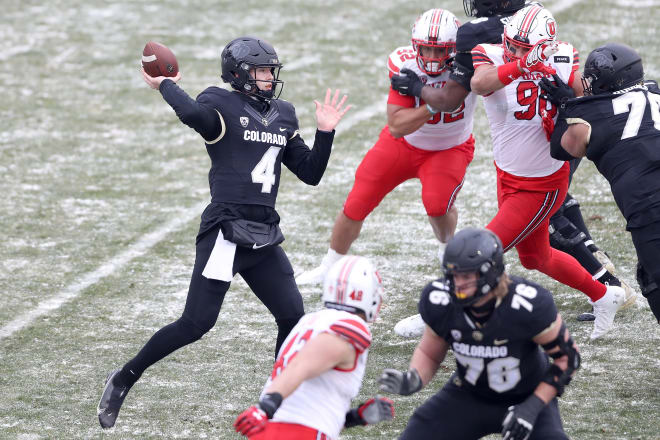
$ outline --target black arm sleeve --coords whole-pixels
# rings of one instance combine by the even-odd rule
[[[309,185],[317,185],[320,181],[325,171],[331,151],[335,131],[329,132],[318,131],[317,129],[313,148],[310,150],[298,133],[286,146],[285,151],[282,161],[286,167],[296,175],[300,180]]]
[[[197,131],[204,139],[209,140],[217,138],[220,134],[222,128],[217,111],[211,107],[198,102],[194,100],[172,80],[163,80],[160,85],[159,90],[164,99],[174,110],[177,116],[183,123]]]
[[[551,139],[550,151],[553,158],[558,160],[569,161],[576,158],[568,153],[561,145],[561,138],[568,128],[568,125],[565,119],[560,116],[555,126]]]
[[[471,91],[470,82],[474,72],[474,70],[471,52],[460,52],[456,54],[449,78],[455,81],[465,88],[467,91]]]

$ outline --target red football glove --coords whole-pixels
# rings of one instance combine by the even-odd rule
[[[546,135],[547,140],[550,141],[555,127],[555,124],[553,118],[551,118],[546,110],[545,109],[541,111],[542,121],[542,125]]]
[[[267,414],[257,405],[254,405],[241,413],[235,420],[234,425],[236,431],[248,437],[257,433],[263,430],[268,422]]]
[[[552,67],[545,64],[553,54],[559,50],[558,43],[554,41],[542,40],[532,47],[524,57],[518,61],[518,65],[519,69],[526,73],[539,72],[548,75],[556,74],[556,70]]]

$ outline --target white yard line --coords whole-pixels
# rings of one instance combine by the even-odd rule
[[[154,231],[143,236],[127,249],[107,261],[95,270],[84,275],[53,297],[43,301],[35,308],[17,317],[0,328],[0,340],[8,337],[30,325],[38,318],[60,308],[65,303],[77,297],[86,289],[109,275],[113,274],[134,259],[143,255],[151,248],[160,242],[169,234],[182,228],[190,221],[201,214],[208,202],[203,203],[189,208],[178,214],[171,220]]]

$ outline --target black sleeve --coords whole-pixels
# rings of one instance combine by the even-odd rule
[[[568,153],[561,145],[561,138],[568,128],[568,125],[565,119],[560,113],[551,138],[551,146],[550,144],[551,151],[551,155],[554,159],[566,161],[569,161],[575,158],[575,157]]]
[[[287,143],[282,161],[285,166],[297,176],[300,180],[309,185],[317,185],[320,181],[325,171],[331,151],[335,131],[329,132],[318,131],[317,129],[313,149],[309,148],[298,134]]]
[[[159,90],[164,99],[174,110],[177,116],[183,123],[197,131],[204,139],[209,140],[217,138],[220,134],[222,128],[220,122],[219,116],[216,110],[209,106],[194,100],[172,80],[163,80],[160,85]]]
[[[474,70],[471,52],[461,52],[456,54],[454,62],[450,73],[449,78],[455,81],[465,88],[467,91],[471,91],[470,82],[474,72]]]

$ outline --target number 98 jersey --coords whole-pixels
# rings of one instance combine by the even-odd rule
[[[508,173],[523,177],[542,177],[550,175],[560,169],[564,162],[551,158],[549,143],[542,125],[542,118],[544,111],[553,119],[557,113],[557,108],[551,103],[541,98],[539,84],[544,75],[538,72],[532,72],[521,76],[508,85],[484,97],[484,105],[490,125],[494,158],[498,167]],[[579,59],[577,51],[570,44],[562,42],[558,45],[559,51],[553,55],[547,64],[556,69],[558,76],[570,86],[574,78],[574,73],[579,67]],[[480,44],[472,50],[473,63],[476,70],[481,65],[493,65],[497,67],[506,63],[504,56],[504,50],[501,44]]]
[[[419,311],[425,323],[439,336],[447,341],[455,355],[458,374],[464,388],[485,399],[516,402],[532,393],[542,378],[549,365],[549,358],[532,339],[556,321],[557,311],[551,293],[542,287],[518,277],[511,276],[511,283],[507,292],[484,325],[480,325],[467,314],[462,307],[452,301],[447,282],[443,279],[432,282],[423,290],[419,304]]]

